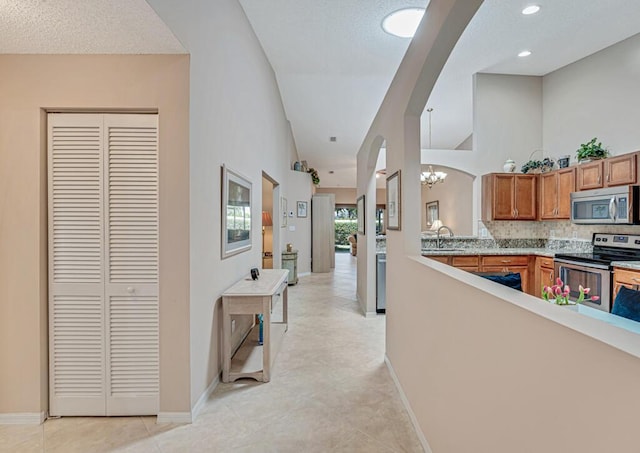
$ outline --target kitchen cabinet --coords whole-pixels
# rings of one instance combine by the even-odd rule
[[[424,257],[461,269],[467,271],[474,272],[479,270],[479,255],[431,255],[425,254]]]
[[[577,165],[577,191],[601,188],[604,186],[603,172],[604,172],[604,160],[598,160],[596,161]]]
[[[577,191],[623,185],[636,184],[637,178],[637,153],[626,154],[583,164],[577,165]]]
[[[502,173],[483,174],[482,183],[482,220],[488,221],[499,220],[537,220],[537,175]]]
[[[605,160],[605,185],[606,187],[635,184],[636,182],[637,153],[631,153],[609,158]]]
[[[542,288],[544,286],[552,286],[555,282],[555,275],[554,262],[553,258],[538,256],[535,259],[534,284],[534,288],[532,288],[531,294],[535,296],[541,296]]]
[[[552,220],[569,219],[571,214],[570,193],[575,191],[576,169],[573,167],[546,173],[540,175],[540,220]]]
[[[523,292],[530,294],[539,296],[531,283],[531,261],[529,255],[430,255],[426,254],[422,256],[471,272],[494,272],[498,273],[509,272],[520,273],[521,277]],[[550,259],[551,267],[553,270],[553,259]]]
[[[640,289],[640,271],[618,268],[614,268],[613,283],[612,308],[617,294],[621,286],[625,286],[631,289],[638,290]]]
[[[530,281],[529,256],[525,255],[499,255],[495,256],[480,256],[480,272],[507,272],[520,273],[523,292],[531,294]]]
[[[478,271],[479,267],[479,258],[477,255],[469,256],[459,256],[453,255],[451,261],[451,265],[457,268],[467,271],[474,272]]]

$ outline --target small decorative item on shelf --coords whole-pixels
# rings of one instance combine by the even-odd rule
[[[579,162],[602,159],[607,158],[610,154],[608,150],[602,146],[602,142],[597,142],[596,144],[597,138],[595,137],[585,144],[581,144],[579,149],[576,152],[576,156]]]
[[[505,173],[511,173],[515,171],[516,167],[515,161],[511,159],[507,159],[504,164],[503,169]]]
[[[570,160],[570,156],[569,155],[565,155],[558,158],[558,167],[562,169],[563,168],[567,168],[569,165]]]
[[[313,168],[309,168],[307,171],[307,173],[311,174],[313,184],[316,185],[317,185],[321,182],[320,181],[317,170],[316,170]]]
[[[542,290],[542,298],[546,301],[558,305],[576,305],[581,303],[586,300],[595,301],[599,301],[599,296],[594,295],[587,297],[590,292],[590,288],[585,288],[579,285],[579,295],[576,301],[569,300],[569,296],[571,291],[569,285],[564,285],[563,281],[558,277],[556,280],[556,285],[548,286],[544,286]]]
[[[526,174],[529,173],[544,173],[553,170],[555,163],[553,159],[547,157],[542,160],[530,160],[524,164],[521,168],[522,173]]]
[[[297,160],[294,164],[294,171],[300,171],[302,170],[302,166],[300,162],[298,161]]]

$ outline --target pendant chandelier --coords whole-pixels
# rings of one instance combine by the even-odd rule
[[[430,164],[427,172],[421,172],[421,183],[429,188],[438,183],[444,182],[447,175],[446,173],[438,171],[434,171],[432,166]]]

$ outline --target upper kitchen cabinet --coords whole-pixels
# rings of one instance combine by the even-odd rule
[[[546,173],[540,175],[540,220],[552,220],[569,219],[571,214],[570,197],[570,193],[575,191],[575,179],[576,172],[575,167],[572,167]]]
[[[632,184],[636,184],[637,153],[631,153],[592,162],[577,165],[577,191],[584,190]]]
[[[537,215],[537,175],[502,173],[492,173],[482,176],[482,220],[488,221],[497,220],[535,220]]]

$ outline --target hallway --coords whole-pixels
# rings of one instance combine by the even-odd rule
[[[245,380],[229,384],[220,383],[192,425],[166,424],[157,425],[154,417],[66,418],[49,420],[39,426],[0,426],[0,452],[100,452],[107,451],[130,452],[356,452],[419,452],[423,451],[384,362],[384,316],[368,319],[363,317],[355,297],[356,258],[346,253],[336,254],[335,272],[301,277],[298,285],[289,287],[289,329],[275,363],[271,382],[266,384]]]

